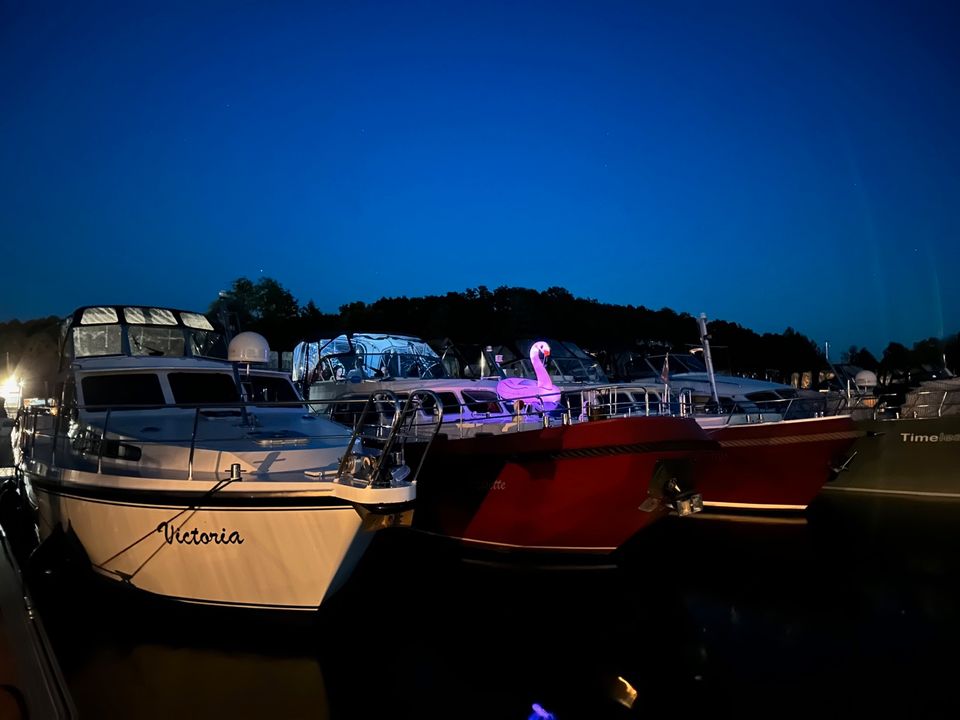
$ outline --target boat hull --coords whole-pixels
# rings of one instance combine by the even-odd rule
[[[85,551],[92,569],[104,577],[149,593],[192,603],[287,610],[314,610],[345,582],[368,546],[373,529],[395,521],[398,516],[368,513],[364,508],[322,491],[258,492],[230,487],[214,492],[196,492],[197,482],[156,481],[158,488],[153,490],[132,487],[120,477],[111,476],[108,484],[98,475],[71,470],[66,480],[28,474],[26,478],[37,512],[37,523],[41,542],[60,530],[73,534]]]
[[[417,506],[412,526],[422,531],[453,538],[470,545],[497,549],[575,553],[608,553],[617,549],[633,536],[671,511],[664,487],[674,477],[683,491],[690,491],[688,460],[693,454],[713,445],[694,421],[677,418],[642,417],[616,419],[462,439],[437,439],[418,477]],[[417,460],[408,454],[407,463],[416,468]]]
[[[704,505],[708,507],[748,510],[804,510],[849,456],[850,448],[862,432],[858,431],[849,416],[729,425],[709,430],[708,435],[719,443],[720,449],[697,457],[695,461],[696,482],[703,495]]]
[[[856,442],[853,449],[857,454],[848,469],[825,487],[825,491],[840,493],[882,495],[951,500],[960,500],[960,416],[946,416],[937,418],[870,420],[856,420],[856,427],[864,432],[864,437]]]

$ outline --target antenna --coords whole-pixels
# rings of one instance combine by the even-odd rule
[[[720,406],[709,342],[710,337],[707,332],[706,325],[706,317],[705,313],[701,313],[698,319],[700,331],[700,339],[703,347],[704,355],[704,360],[707,370],[714,402],[716,403],[718,410]]]

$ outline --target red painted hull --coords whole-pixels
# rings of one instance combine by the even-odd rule
[[[612,419],[552,428],[464,439],[442,439],[434,442],[418,478],[417,503],[413,527],[475,545],[507,549],[603,553],[615,550],[640,531],[669,512],[667,504],[655,501],[667,477],[676,477],[689,488],[689,457],[715,446],[692,419],[645,417]]]
[[[852,445],[864,433],[857,431],[850,417],[828,417],[765,423],[756,423],[723,427],[706,431],[708,435],[719,443],[721,450],[702,454],[695,459],[695,481],[706,505],[738,507],[748,509],[803,509],[815,498],[823,486],[832,476],[836,467],[843,463]]]

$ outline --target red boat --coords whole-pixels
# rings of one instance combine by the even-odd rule
[[[699,496],[694,492],[689,462],[694,456],[717,447],[693,419],[673,417],[627,417],[456,439],[437,437],[418,476],[418,499],[412,526],[424,532],[454,538],[471,545],[507,549],[585,553],[608,553],[617,549],[638,532],[672,511],[684,514],[700,510]],[[418,459],[408,454],[407,461],[416,466]]]
[[[700,454],[693,460],[697,487],[706,507],[767,510],[803,510],[849,458],[851,445],[865,433],[856,429],[849,415],[808,419],[728,424],[712,427],[705,423],[707,435],[719,443],[719,450]]]

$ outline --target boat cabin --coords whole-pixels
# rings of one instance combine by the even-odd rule
[[[245,360],[242,373],[228,358],[228,349],[223,336],[204,315],[196,312],[158,307],[122,305],[99,305],[79,308],[64,321],[61,331],[61,370],[64,374],[63,401],[65,405],[76,405],[90,412],[99,412],[112,408],[183,406],[252,402],[269,403],[297,403],[301,398],[287,375],[251,365],[250,359],[266,361],[269,351],[263,339],[251,333],[240,333],[231,345],[229,353]],[[251,353],[249,343],[235,347],[246,336],[253,336],[259,343]]]

